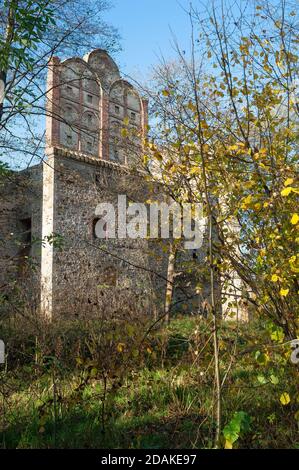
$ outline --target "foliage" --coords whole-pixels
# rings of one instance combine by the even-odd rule
[[[189,267],[198,281],[198,292],[204,289],[208,270],[211,292],[208,311],[213,314],[215,380],[218,394],[216,441],[219,441],[222,397],[218,377],[225,381],[229,379],[221,366],[221,351],[217,341],[217,318],[225,304],[233,318],[244,309],[267,322],[271,339],[277,343],[276,357],[282,368],[285,364],[282,342],[299,337],[298,282],[298,193],[298,132],[299,118],[298,95],[298,20],[292,1],[258,2],[241,2],[239,11],[234,2],[226,1],[220,5],[213,3],[204,14],[195,4],[190,6],[191,48],[189,56],[176,45],[177,61],[158,65],[153,85],[149,84],[152,101],[152,114],[158,124],[151,131],[151,138],[146,140],[144,164],[151,178],[163,184],[171,199],[179,203],[201,203],[208,221],[206,255],[201,263],[190,263]],[[259,366],[267,368],[271,361],[269,347],[255,352],[255,359]],[[279,401],[286,406],[293,399],[287,389]],[[221,280],[222,295],[215,299],[217,281]],[[236,419],[230,425],[242,427]],[[260,374],[261,384],[266,379]],[[274,384],[277,379],[274,375],[271,380]]]
[[[239,438],[242,433],[247,433],[250,429],[250,418],[244,411],[238,411],[240,412],[235,412],[233,417],[229,423],[225,426],[223,430],[223,434],[225,439],[225,448],[231,449],[233,445]]]
[[[255,9],[250,5],[244,8],[238,17],[233,7],[227,2],[227,14],[223,15],[215,6],[210,9],[210,18],[206,19],[193,7],[190,11],[190,20],[193,26],[192,49],[190,59],[178,48],[178,60],[176,64],[163,64],[157,68],[152,111],[159,124],[158,130],[152,129],[152,138],[147,141],[146,167],[152,177],[161,182],[176,202],[203,203],[206,216],[210,205],[213,211],[214,229],[220,239],[213,242],[214,274],[222,276],[224,291],[223,302],[229,298],[232,309],[244,301],[283,330],[287,338],[295,338],[298,333],[298,195],[297,165],[299,112],[295,77],[298,73],[298,46],[296,13],[291,7],[291,2],[264,2]],[[242,280],[244,289],[233,283],[234,272]],[[191,267],[200,280],[199,267]],[[205,199],[208,193],[210,202]]]
[[[4,34],[0,41],[0,69],[7,71],[9,67],[17,69],[23,66],[29,71],[32,70],[36,59],[33,54],[37,49],[43,35],[50,25],[55,25],[54,17],[55,13],[52,5],[48,0],[32,1],[23,2],[6,0],[3,3],[3,10],[8,14],[7,26],[8,30],[6,36]]]
[[[8,368],[1,370],[1,393],[5,400],[5,407],[2,411],[1,445],[8,448],[76,448],[213,448],[213,431],[215,423],[211,412],[214,400],[210,390],[213,379],[213,371],[210,366],[212,344],[201,350],[209,335],[205,325],[199,318],[179,317],[168,327],[164,327],[152,333],[137,355],[128,355],[131,341],[135,342],[131,332],[125,333],[125,323],[119,326],[100,349],[101,342],[93,341],[94,336],[104,332],[100,324],[80,322],[64,322],[57,326],[53,335],[47,335],[36,342],[36,330],[19,320],[8,328],[2,323],[1,336],[10,338],[8,348]],[[271,352],[267,367],[255,364],[255,352],[262,342],[268,345],[268,333],[263,324],[252,324],[239,328],[238,343],[236,356],[237,362],[223,390],[224,437],[239,448],[285,448],[297,446],[297,420],[290,420],[290,411],[295,414],[299,407],[294,400],[286,405],[278,401],[287,388],[292,390],[291,395],[296,397],[296,368],[288,361],[282,366]],[[222,366],[225,370],[230,365],[232,344],[235,340],[237,325],[233,322],[221,328],[220,340]],[[167,346],[180,336],[186,345],[178,356]],[[266,380],[262,384],[258,378],[262,371],[267,375]],[[273,384],[267,377],[276,376],[280,381]],[[103,370],[107,371],[106,396]],[[125,348],[119,348],[119,334]],[[91,341],[97,348],[88,348]],[[110,354],[103,354],[108,346]],[[139,325],[138,330],[146,327]]]

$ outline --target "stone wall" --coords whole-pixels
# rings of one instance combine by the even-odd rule
[[[62,61],[56,57],[52,58],[49,64],[47,81],[46,156],[45,162],[25,172],[12,173],[12,181],[2,188],[2,209],[0,213],[0,223],[2,238],[0,249],[1,280],[6,284],[18,285],[23,298],[27,292],[34,305],[50,318],[57,314],[72,315],[109,314],[124,315],[129,308],[153,315],[158,303],[164,301],[163,295],[165,282],[165,258],[155,243],[142,239],[138,240],[118,239],[99,240],[94,237],[95,211],[98,202],[111,202],[115,205],[119,194],[125,194],[129,200],[145,201],[148,196],[145,180],[128,169],[136,166],[141,155],[143,139],[147,130],[147,101],[141,98],[133,86],[121,78],[117,65],[105,51],[98,49],[81,58],[72,58]],[[29,268],[28,263],[36,265],[34,271]]]
[[[42,271],[48,278],[42,277],[42,296],[44,300],[45,314],[82,315],[127,315],[129,310],[134,310],[134,313],[154,315],[157,308],[164,300],[166,260],[158,245],[145,239],[97,239],[93,233],[96,219],[95,210],[99,202],[112,202],[117,211],[118,194],[125,194],[128,201],[142,202],[147,200],[149,195],[143,177],[130,172],[126,167],[81,156],[55,149],[48,159],[52,172],[45,168],[44,193],[48,202],[51,192],[49,186],[53,185],[54,202],[53,209],[53,226],[48,226],[49,234],[53,232],[63,237],[63,245],[59,247],[50,247],[45,243],[42,254]],[[44,199],[44,227],[49,216],[49,208]]]
[[[40,164],[24,171],[13,173],[6,177],[0,188],[1,209],[0,214],[0,279],[1,293],[8,301],[1,304],[2,310],[9,309],[12,304],[16,305],[20,299],[32,308],[39,306],[40,292],[39,288],[41,243],[42,181],[42,168]]]

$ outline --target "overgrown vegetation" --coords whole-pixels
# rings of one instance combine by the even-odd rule
[[[206,322],[198,317],[180,317],[173,320],[170,326],[157,329],[141,342],[140,325],[133,328],[131,324],[73,323],[56,325],[46,337],[41,337],[37,328],[12,323],[8,329],[2,325],[1,336],[7,338],[9,367],[1,371],[1,417],[1,448],[212,448],[215,424],[213,413],[215,402],[213,387],[212,345],[209,341],[210,333]],[[222,391],[224,428],[221,435],[221,446],[245,448],[295,448],[299,446],[297,421],[293,416],[298,412],[297,367],[289,361],[290,349],[272,340],[269,328],[263,324],[237,325],[234,321],[221,326],[219,341],[222,373],[231,371]],[[292,401],[282,399],[287,388]]]
[[[198,283],[198,292],[203,290],[202,273],[207,271],[211,292],[207,307],[214,321],[213,328],[215,383],[217,394],[215,446],[220,446],[220,433],[223,427],[221,406],[226,404],[220,384],[227,379],[221,366],[223,360],[219,340],[222,326],[218,320],[224,303],[228,314],[239,315],[244,304],[252,306],[256,317],[272,324],[272,334],[286,341],[298,338],[298,241],[298,193],[298,21],[294,1],[268,0],[256,2],[228,2],[192,3],[189,10],[191,51],[182,50],[176,43],[177,60],[170,63],[165,61],[156,68],[155,82],[149,91],[152,101],[152,110],[158,122],[147,141],[144,163],[150,178],[163,183],[170,197],[177,204],[201,204],[208,228],[206,255],[203,262],[192,268]],[[228,430],[226,446],[230,448],[240,432],[250,427],[243,414],[236,414]],[[217,281],[222,280],[222,295],[217,297]],[[286,402],[291,398],[287,391]]]

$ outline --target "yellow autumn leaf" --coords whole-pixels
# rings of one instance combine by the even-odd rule
[[[292,187],[287,187],[281,191],[281,196],[285,197],[289,195],[292,191]]]
[[[281,191],[281,195],[284,197],[288,196],[290,193],[295,192],[293,193],[299,194],[299,190],[296,188],[289,186],[285,188]]]
[[[233,446],[232,442],[226,439],[225,444],[225,449],[232,449],[233,447]]]
[[[243,188],[249,189],[254,187],[257,184],[252,180],[251,180],[247,181],[248,182],[242,184]]]
[[[201,172],[200,168],[198,167],[193,167],[190,171],[190,175],[199,175]]]
[[[117,351],[119,352],[123,352],[125,344],[124,346],[124,343],[119,343],[117,346]]]
[[[232,145],[228,147],[228,150],[231,151],[237,151],[239,149],[238,145]]]
[[[289,260],[290,267],[292,272],[298,273],[299,271],[299,265],[295,265],[298,264],[296,255],[293,255]],[[298,260],[299,262],[299,257]]]
[[[291,218],[291,223],[292,225],[296,225],[299,221],[299,217],[297,213],[294,213]]]
[[[293,182],[294,181],[293,178],[288,178],[284,183],[284,185],[285,187],[290,186]]]
[[[288,393],[286,392],[285,392],[280,396],[280,400],[281,404],[285,406],[286,405],[290,403],[290,397]]]
[[[187,106],[187,108],[193,112],[195,112],[197,109],[195,105],[190,101],[189,102]]]
[[[252,201],[252,197],[253,196],[249,195],[247,197],[243,199],[241,206],[242,209],[247,209],[247,208],[251,202]]]
[[[286,297],[288,295],[289,291],[289,290],[287,287],[286,289],[282,288],[281,287],[280,294],[282,297]]]

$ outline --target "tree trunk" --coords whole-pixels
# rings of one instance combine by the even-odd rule
[[[168,262],[167,279],[166,289],[165,306],[164,312],[165,314],[165,321],[169,324],[170,320],[171,306],[173,297],[173,293],[175,269],[176,249],[175,244],[174,242],[170,242],[170,246]]]
[[[13,7],[10,1],[7,16],[6,32],[4,40],[4,43],[2,47],[2,53],[4,53],[4,62],[2,70],[0,68],[0,123],[2,122],[5,94],[7,82],[7,73],[9,62],[9,50],[14,38],[15,11],[19,2],[15,1]],[[6,61],[5,58],[5,54],[7,54]]]
[[[213,245],[213,214],[211,206],[209,204],[209,238],[208,242],[209,248],[210,279],[211,297],[211,307],[213,319],[213,338],[215,370],[216,399],[216,416],[215,446],[217,449],[220,445],[221,421],[221,379],[220,374],[219,355],[218,332],[218,319],[216,303],[215,292],[215,277],[214,268]]]

